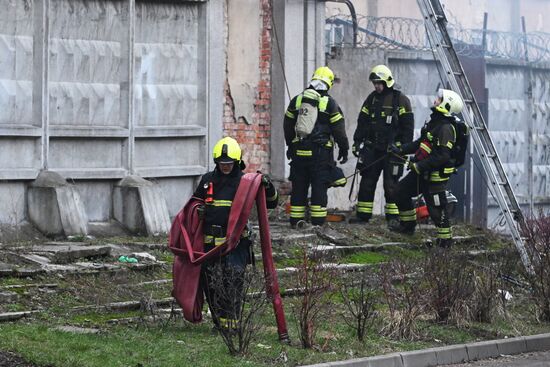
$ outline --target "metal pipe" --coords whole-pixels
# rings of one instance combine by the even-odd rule
[[[353,47],[355,48],[357,47],[358,29],[358,25],[357,16],[354,5],[353,4],[350,0],[321,0],[319,1],[328,2],[342,3],[346,4],[349,9],[351,17],[352,17],[353,29]]]
[[[487,34],[488,14],[487,12],[484,12],[483,29],[482,46],[482,50],[484,57],[487,49],[487,42],[486,38]]]

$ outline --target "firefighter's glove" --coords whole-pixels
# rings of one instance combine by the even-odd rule
[[[269,176],[265,174],[262,174],[262,184],[266,189],[267,190],[274,187],[274,186]],[[259,171],[257,171],[257,173],[262,173]]]
[[[197,212],[199,219],[204,219],[205,215],[205,206],[203,205],[199,205],[197,208]]]
[[[416,173],[416,174],[420,174],[420,171],[418,167],[417,163],[413,162],[409,160],[408,162],[407,160],[407,165],[408,169]]]
[[[286,151],[286,156],[288,160],[292,160],[293,155],[293,151],[292,148],[288,147]]]
[[[341,163],[339,164],[344,164],[347,162],[348,158],[348,150],[346,150],[340,149],[339,152],[337,160]]]
[[[352,145],[352,154],[357,158],[359,157],[361,148],[360,147],[360,143],[357,143]]]
[[[401,146],[394,143],[389,146],[388,147],[388,152],[396,155],[401,156],[402,154],[402,150]]]

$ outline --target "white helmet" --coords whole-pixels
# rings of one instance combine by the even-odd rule
[[[437,105],[435,105],[435,109],[440,112],[447,116],[451,116],[451,114],[459,114],[462,110],[464,105],[462,99],[459,94],[451,90],[443,89],[438,89],[438,98],[440,99],[440,103]]]

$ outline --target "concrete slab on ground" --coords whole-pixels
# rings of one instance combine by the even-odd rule
[[[36,245],[31,248],[32,253],[49,258],[53,263],[60,264],[67,264],[79,259],[85,258],[106,256],[110,255],[111,247],[104,245],[88,245],[67,243],[65,244],[54,244]]]

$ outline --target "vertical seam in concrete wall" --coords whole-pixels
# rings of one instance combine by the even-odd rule
[[[128,34],[128,81],[128,109],[127,113],[128,119],[128,133],[129,131],[127,150],[128,155],[127,160],[128,170],[130,175],[134,175],[134,164],[135,142],[135,132],[134,128],[135,124],[134,117],[134,93],[135,85],[134,87],[135,47],[135,0],[128,0],[129,11]]]
[[[524,69],[524,73],[526,101],[527,122],[526,127],[527,160],[525,164],[527,172],[527,199],[529,211],[529,215],[534,215],[534,185],[533,166],[534,162],[533,157],[533,126],[533,122],[536,121],[536,109],[532,108],[534,104],[533,91],[533,75],[531,67],[527,64]]]
[[[34,21],[33,52],[33,79],[35,84],[33,86],[33,123],[39,122],[42,129],[40,158],[41,164],[41,169],[48,169],[49,140],[49,62],[49,0],[37,0],[34,4]]]

